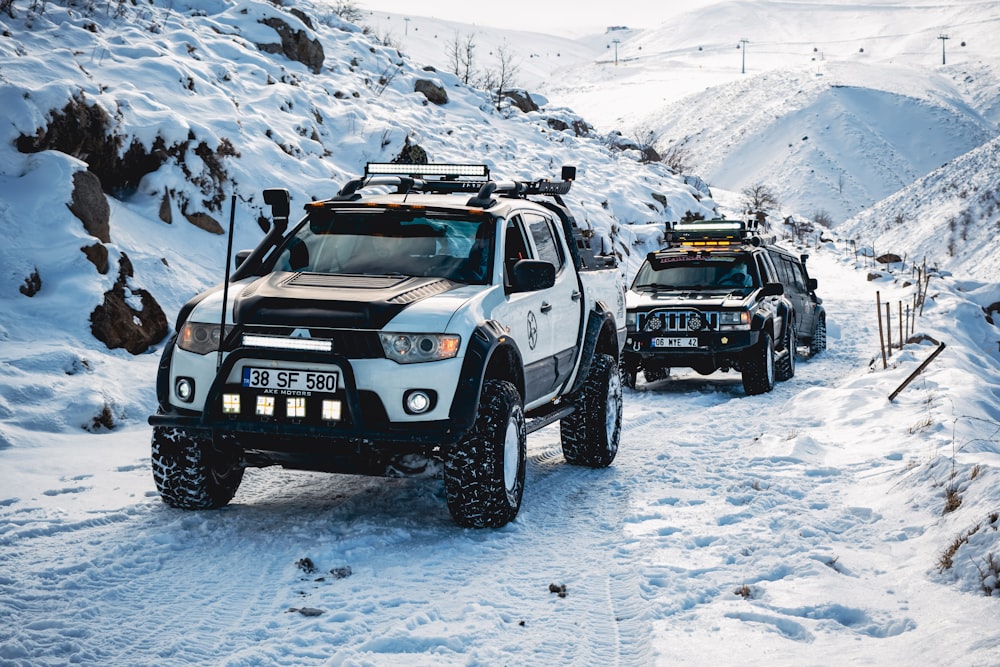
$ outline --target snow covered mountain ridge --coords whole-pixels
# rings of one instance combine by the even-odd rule
[[[931,212],[938,197],[910,184],[940,169],[937,179],[954,182],[961,193],[963,180],[996,181],[1000,176],[996,160],[978,159],[974,174],[962,156],[980,148],[1000,134],[1000,60],[993,45],[1000,22],[1000,4],[994,0],[963,0],[946,3],[900,3],[884,0],[861,4],[845,0],[821,3],[738,0],[697,7],[661,25],[641,25],[574,40],[466,26],[373,11],[369,17],[379,30],[424,61],[446,67],[448,39],[474,36],[484,57],[505,43],[523,45],[520,77],[525,85],[557,104],[571,107],[603,133],[618,131],[629,137],[650,136],[662,154],[673,153],[714,189],[735,192],[763,182],[777,193],[783,216],[828,218],[836,225],[852,219],[837,230],[862,244],[908,256],[923,255],[933,264],[962,275],[972,268],[980,279],[1000,279],[1000,263],[977,260],[997,248],[993,228],[999,222],[995,209],[956,198],[950,216],[974,220],[961,235],[961,250],[936,241],[949,220],[914,214],[914,207]],[[878,216],[906,220],[905,233],[887,236],[862,212],[888,197],[907,208],[882,203]]]
[[[631,103],[622,122],[654,128],[665,145],[679,146],[688,154],[691,167],[712,186],[735,191],[756,183],[769,183],[787,211],[809,219],[825,212],[836,224],[851,219],[837,231],[878,249],[924,257],[942,268],[991,280],[1000,280],[1000,262],[987,260],[1000,252],[996,231],[1000,216],[993,201],[1000,168],[994,140],[1000,133],[1000,60],[993,45],[1000,25],[1000,3],[972,1],[899,5],[893,2],[792,3],[746,0],[717,4],[683,15],[669,25],[636,33],[617,47],[628,57],[627,74],[612,74]],[[563,94],[550,95],[585,112],[593,90],[567,76],[554,85]],[[951,195],[928,184],[951,183]],[[690,84],[701,79],[706,85],[700,91]],[[887,220],[897,221],[887,234]]]

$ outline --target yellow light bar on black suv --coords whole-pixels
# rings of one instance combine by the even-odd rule
[[[743,244],[749,236],[756,234],[756,223],[748,223],[743,221],[718,219],[713,220],[686,222],[679,222],[667,227],[666,242],[671,246],[683,245],[699,247],[724,247]]]

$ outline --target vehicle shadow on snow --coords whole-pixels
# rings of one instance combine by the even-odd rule
[[[453,524],[446,505],[443,485],[440,477],[398,478],[376,477],[289,470],[273,467],[247,470],[242,485],[231,503],[222,509],[230,518],[233,514],[259,519],[288,517],[301,524],[316,520],[337,523],[369,522],[395,524],[402,521],[410,525],[417,524],[433,527]]]
[[[739,374],[714,373],[708,376],[700,375],[696,373],[680,373],[674,372],[667,378],[650,382],[644,381],[641,377],[637,380],[636,387],[630,390],[626,389],[626,397],[629,391],[638,394],[648,393],[655,394],[685,394],[695,392],[705,394],[718,394],[735,397],[744,396],[745,392]]]

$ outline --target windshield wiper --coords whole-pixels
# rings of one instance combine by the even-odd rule
[[[677,286],[668,284],[656,283],[648,283],[644,284],[638,285],[633,289],[652,289],[656,290],[663,289],[677,289]]]

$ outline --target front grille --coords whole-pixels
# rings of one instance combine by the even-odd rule
[[[704,312],[693,310],[684,311],[655,311],[647,314],[640,324],[640,329],[647,332],[681,332],[718,331],[719,314],[715,312]]]
[[[332,329],[320,327],[311,327],[306,329],[312,339],[328,340],[332,341],[332,352],[343,355],[350,359],[361,359],[384,358],[384,352],[376,331]],[[248,326],[243,329],[242,333],[247,334],[280,337],[303,337],[304,330],[300,328],[273,326]],[[242,339],[241,335],[236,340],[236,346]]]

